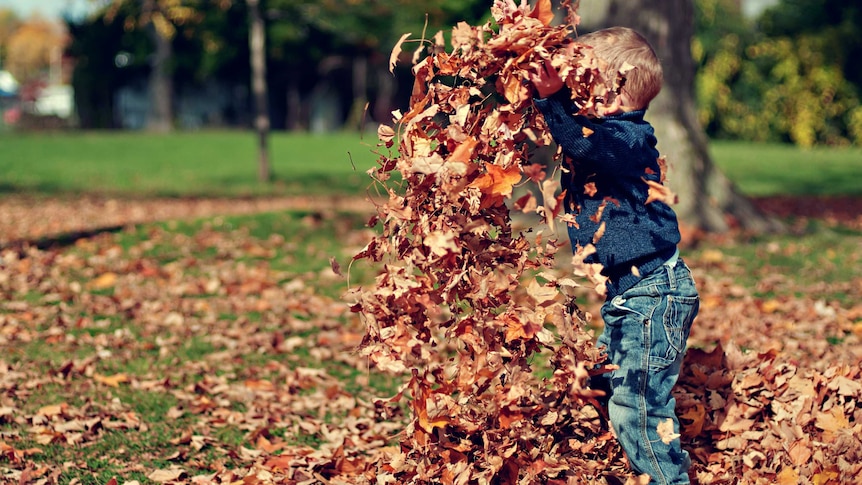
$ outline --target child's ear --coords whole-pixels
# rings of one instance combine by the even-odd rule
[[[634,106],[630,98],[626,92],[623,89],[618,96],[620,109],[623,111],[631,111],[639,109],[638,107]]]

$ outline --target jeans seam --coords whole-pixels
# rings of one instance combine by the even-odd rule
[[[663,485],[667,483],[656,453],[649,435],[648,425],[649,419],[646,400],[649,378],[649,364],[652,342],[650,325],[654,323],[649,318],[643,328],[644,350],[641,372],[642,377],[639,388],[638,401],[640,420],[640,430],[644,444],[649,456],[649,460],[653,468],[653,472],[658,473],[660,481]]]

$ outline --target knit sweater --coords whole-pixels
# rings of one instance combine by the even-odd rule
[[[566,164],[562,182],[566,191],[566,211],[574,215],[577,225],[570,224],[568,230],[573,249],[593,243],[597,250],[585,262],[599,263],[604,267],[603,274],[609,277],[607,292],[608,299],[627,290],[674,255],[680,236],[677,218],[671,207],[660,201],[646,203],[649,189],[646,180],[660,182],[659,155],[653,128],[644,118],[645,110],[634,111],[598,118],[574,115],[575,107],[565,90],[551,97],[533,100],[543,114],[551,134],[566,156]],[[606,225],[603,235],[594,242],[594,236],[603,221]],[[601,219],[595,218],[602,205]]]

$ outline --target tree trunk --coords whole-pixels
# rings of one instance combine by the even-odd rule
[[[287,105],[286,112],[286,122],[285,124],[288,131],[302,129],[301,119],[302,109],[302,99],[297,80],[296,82],[295,76],[291,76],[287,83],[286,92],[286,101]]]
[[[349,114],[346,121],[346,126],[350,129],[357,128],[360,132],[364,128],[362,125],[365,120],[366,112],[368,101],[368,58],[364,55],[358,55],[353,58],[352,67],[352,82],[353,100]]]
[[[155,50],[150,60],[149,91],[150,102],[146,126],[148,130],[160,133],[166,133],[172,131],[173,125],[173,82],[170,64],[173,54],[172,39],[159,32],[151,17],[156,7],[153,0],[147,0],[144,4],[144,12],[150,16],[146,27],[150,37],[154,44]]]
[[[268,109],[268,99],[266,75],[265,46],[265,28],[260,6],[260,0],[248,0],[250,23],[249,41],[251,57],[252,88],[255,110],[255,128],[257,133],[259,153],[258,176],[260,182],[268,182],[272,180],[273,175],[269,160],[268,145],[268,137],[270,129],[270,121]]]
[[[679,197],[679,202],[675,207],[682,223],[690,228],[713,232],[723,232],[735,226],[759,232],[778,230],[782,225],[758,211],[715,166],[708,152],[708,140],[704,130],[697,119],[694,88],[696,67],[691,54],[691,44],[694,31],[694,0],[611,0],[605,24],[631,27],[645,36],[653,46],[662,62],[664,71],[664,87],[647,112],[649,121],[654,125],[659,142],[658,149],[669,160],[668,185]]]

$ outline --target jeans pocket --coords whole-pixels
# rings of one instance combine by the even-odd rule
[[[699,308],[699,301],[697,297],[670,295],[665,298],[666,305],[660,321],[654,321],[651,329],[650,366],[659,369],[672,365],[685,350],[692,323]]]

